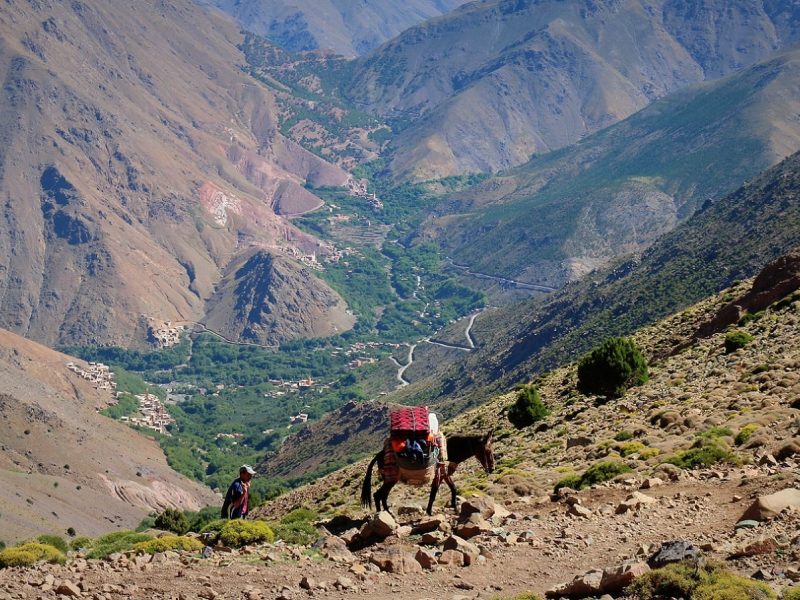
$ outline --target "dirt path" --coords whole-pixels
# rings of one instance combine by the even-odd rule
[[[279,349],[281,346],[273,345],[261,344],[253,342],[245,342],[233,340],[209,328],[203,323],[192,321],[181,321],[176,323],[176,325],[190,325],[199,329],[203,332],[208,333],[229,344],[243,346],[251,346],[268,349]]]
[[[469,266],[456,263],[450,258],[446,257],[447,262],[453,267],[464,272],[464,274],[478,279],[484,279],[496,281],[503,284],[513,286],[522,289],[547,293],[556,291],[558,288],[537,284],[533,284],[516,280],[474,271]]]
[[[413,554],[417,539],[392,537],[340,563],[325,559],[312,551],[282,547],[252,548],[248,553],[218,553],[208,560],[167,558],[122,566],[94,562],[85,567],[47,567],[21,574],[10,570],[0,571],[0,588],[13,598],[57,598],[52,591],[44,592],[26,582],[38,583],[51,571],[56,580],[69,579],[91,593],[106,589],[109,598],[123,597],[160,599],[195,598],[239,599],[246,598],[310,597],[332,599],[356,598],[381,599],[392,597],[412,599],[461,597],[465,599],[507,597],[527,591],[543,592],[593,568],[614,566],[634,556],[645,546],[643,557],[664,540],[685,539],[707,548],[710,556],[724,560],[731,549],[759,536],[796,537],[800,516],[791,515],[759,527],[758,531],[734,533],[734,525],[756,494],[797,484],[797,474],[779,483],[768,477],[754,477],[741,471],[701,480],[684,481],[645,491],[655,502],[637,512],[616,515],[614,509],[638,485],[603,487],[579,494],[580,502],[592,512],[588,518],[569,516],[567,503],[522,498],[507,505],[513,516],[498,522],[498,527],[511,541],[491,533],[472,539],[482,547],[485,557],[471,567],[439,566],[434,570],[403,575],[374,571],[368,563],[370,554],[394,547]],[[727,562],[730,567],[749,576],[758,568],[786,567],[797,561],[796,553],[788,552]],[[319,586],[310,594],[299,586],[304,576]],[[441,515],[450,522],[456,521],[451,511]],[[401,517],[401,522],[413,522],[415,517]]]

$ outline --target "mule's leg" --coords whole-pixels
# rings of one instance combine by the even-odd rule
[[[375,494],[374,497],[376,508],[381,511],[381,506],[383,507],[382,510],[389,511],[388,504],[388,497],[389,493],[394,486],[394,483],[383,482],[383,484]]]
[[[437,469],[437,470],[432,482],[431,487],[426,513],[430,516],[432,516],[432,509],[442,480],[444,476],[444,472],[443,469]]]
[[[457,468],[457,464],[453,463],[450,463],[444,476],[444,479],[450,489],[451,493],[451,504],[454,511],[457,510],[457,490],[452,477]]]

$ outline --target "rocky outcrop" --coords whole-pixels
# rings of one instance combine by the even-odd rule
[[[753,314],[763,310],[792,293],[800,289],[800,247],[768,264],[756,277],[751,289],[747,293],[723,306],[712,320],[700,327],[698,331],[698,336],[708,336],[723,330],[730,325],[735,324],[747,314]]]

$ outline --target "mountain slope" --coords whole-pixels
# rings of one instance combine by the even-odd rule
[[[297,269],[288,259],[273,256],[264,251],[257,251],[232,262],[215,295],[209,302],[209,309],[204,322],[211,329],[229,338],[276,345],[283,340],[298,337],[319,337],[335,335],[352,327],[355,321],[354,317],[346,312],[346,306],[341,297],[314,277],[308,268]]]
[[[736,281],[753,276],[768,263],[800,244],[800,153],[796,153],[727,197],[708,203],[689,220],[661,238],[643,254],[590,274],[547,297],[483,314],[477,319],[473,331],[480,349],[460,364],[450,368],[445,375],[421,380],[403,390],[408,396],[452,405],[453,409],[480,402],[488,388],[496,389],[572,360],[610,336],[625,335],[722,289]]]
[[[317,242],[296,230],[273,211],[310,205],[304,185],[343,185],[348,175],[280,136],[273,95],[233,67],[245,61],[236,46],[242,39],[235,25],[184,0],[172,3],[61,3],[47,8],[40,3],[16,0],[0,7],[0,65],[3,71],[0,186],[4,222],[0,228],[0,325],[47,344],[106,343],[129,345],[145,339],[141,315],[164,321],[199,320],[228,261],[255,244],[280,252],[321,252]]]
[[[573,146],[534,159],[524,165],[451,197],[442,210],[445,214],[429,223],[428,232],[442,242],[456,262],[469,264],[474,270],[557,287],[605,264],[618,255],[640,251],[692,213],[707,200],[727,194],[753,176],[800,148],[800,124],[795,117],[800,111],[800,48],[779,54],[731,76],[684,90],[654,103],[624,121],[587,138]]]
[[[463,4],[466,0],[409,0],[402,2],[388,2],[384,0],[366,0],[357,3],[350,0],[284,0],[277,2],[263,2],[256,0],[211,0],[216,6],[235,17],[245,29],[265,36],[288,50],[296,52],[319,49],[329,49],[347,56],[361,54],[370,50],[415,24],[443,14]]]
[[[504,169],[525,162],[532,155],[563,147],[636,112],[654,100],[696,82],[716,78],[746,66],[799,39],[800,12],[788,4],[770,0],[725,2],[717,0],[689,3],[666,0],[605,0],[587,5],[578,2],[495,0],[467,5],[446,16],[414,27],[359,61],[347,94],[367,110],[391,117],[407,127],[394,143],[393,174],[424,180],[458,173]]]
[[[2,538],[6,542],[39,534],[45,531],[63,535],[67,527],[74,527],[81,535],[98,535],[111,529],[133,527],[151,511],[174,507],[196,510],[217,500],[210,490],[171,471],[156,442],[126,426],[98,414],[97,410],[106,407],[111,399],[111,392],[97,390],[87,381],[67,369],[67,362],[75,360],[0,329],[0,435],[3,441],[0,453],[0,510],[3,520]]]

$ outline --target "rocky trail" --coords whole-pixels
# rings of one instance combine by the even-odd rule
[[[580,493],[568,492],[550,497],[521,499],[504,506],[485,496],[462,503],[458,518],[450,509],[427,518],[416,501],[396,505],[397,521],[386,512],[352,521],[356,527],[335,535],[320,527],[320,538],[312,547],[290,547],[279,544],[248,547],[238,550],[216,547],[208,558],[170,552],[148,555],[113,555],[106,560],[71,559],[65,566],[47,565],[34,570],[0,570],[0,599],[82,597],[97,600],[119,598],[187,599],[328,598],[441,598],[465,600],[472,598],[503,598],[530,591],[558,596],[558,587],[594,569],[619,574],[616,584],[611,576],[606,577],[608,589],[579,593],[561,590],[577,597],[619,592],[632,575],[647,571],[646,560],[665,542],[684,539],[691,548],[679,547],[679,552],[726,561],[731,570],[768,580],[778,590],[800,580],[800,507],[786,509],[766,521],[737,524],[758,495],[800,484],[798,462],[789,461],[776,465],[701,471],[683,475],[677,481],[633,478],[605,484]],[[332,531],[340,531],[345,518],[327,524]],[[588,575],[579,584],[591,586],[598,575]]]

